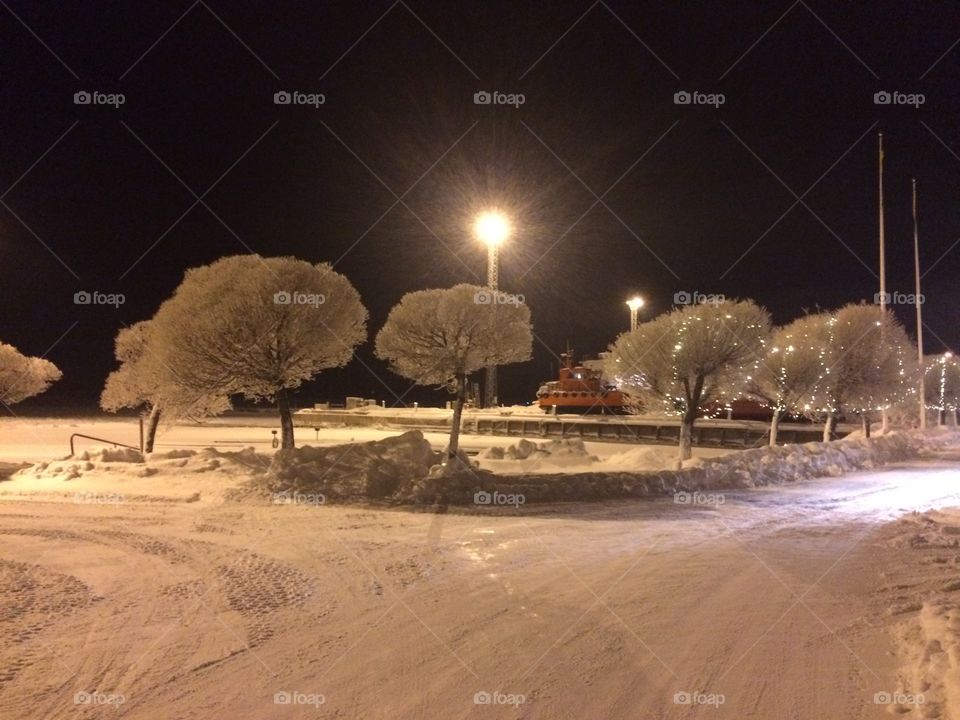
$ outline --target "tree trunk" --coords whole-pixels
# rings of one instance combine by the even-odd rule
[[[281,425],[281,449],[292,449],[295,447],[294,442],[294,429],[290,405],[288,388],[281,388],[277,394],[277,401]]]
[[[836,439],[836,431],[837,419],[835,414],[832,411],[827,414],[824,424],[823,437],[823,441],[826,442]]]
[[[770,426],[769,437],[769,447],[775,447],[777,443],[779,425],[782,415],[782,411],[776,408],[774,408]]]
[[[862,431],[864,438],[869,438],[871,433],[871,424],[869,416],[866,412],[861,415]]]
[[[457,381],[457,390],[448,446],[446,472],[452,472],[457,464],[457,458],[459,447],[459,438],[463,407],[465,403],[466,385],[466,376],[460,376]]]
[[[161,409],[157,406],[153,406],[149,414],[144,443],[144,453],[152,453],[154,448],[155,438],[161,415]]]
[[[689,460],[692,456],[692,436],[694,424],[696,416],[696,410],[686,412],[683,416],[680,427],[680,433],[678,449],[678,469],[682,469],[682,461]]]

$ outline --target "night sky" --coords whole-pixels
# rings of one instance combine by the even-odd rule
[[[639,291],[647,300],[641,319],[667,311],[678,290],[754,298],[781,324],[809,310],[872,298],[877,289],[877,132],[883,130],[886,150],[888,290],[913,292],[910,177],[918,178],[927,350],[959,349],[960,241],[960,4],[953,2],[594,3],[438,2],[52,2],[0,2],[0,198],[0,339],[31,355],[45,355],[61,368],[65,379],[15,412],[96,408],[119,328],[150,317],[191,267],[246,251],[331,262],[355,284],[370,312],[370,340],[346,369],[326,372],[297,392],[298,405],[351,395],[437,403],[447,398],[436,390],[414,389],[373,357],[371,340],[400,296],[411,290],[484,280],[486,251],[470,234],[474,213],[492,205],[510,212],[516,231],[502,253],[501,288],[524,295],[532,311],[536,338],[533,362],[501,369],[501,401],[529,401],[568,340],[582,354],[596,354],[628,326],[627,296]],[[77,306],[72,297],[80,290],[125,294],[123,306]],[[524,94],[523,106],[474,104],[477,91]],[[122,106],[74,104],[77,91],[124,94]],[[678,91],[724,94],[723,106],[674,104]],[[324,94],[324,105],[276,105],[277,91]],[[877,91],[924,95],[920,106],[874,104]],[[913,306],[895,311],[913,335]]]

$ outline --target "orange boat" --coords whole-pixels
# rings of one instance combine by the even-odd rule
[[[545,382],[537,391],[537,404],[547,412],[585,414],[622,414],[627,412],[623,393],[614,386],[604,382],[601,370],[597,367],[589,367],[585,365],[574,365],[573,351],[569,349],[560,355],[562,363],[557,380]]]

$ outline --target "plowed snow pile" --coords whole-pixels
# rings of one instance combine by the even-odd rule
[[[561,438],[539,444],[523,438],[518,443],[505,447],[491,447],[479,453],[478,458],[486,468],[496,473],[537,472],[548,473],[554,472],[560,473],[589,467],[599,462],[599,458],[588,452],[581,438]]]
[[[401,435],[377,441],[329,447],[303,447],[290,450],[280,450],[274,456],[266,482],[270,491],[274,493],[299,492],[337,498],[363,497],[380,498],[392,495],[403,481],[427,476],[431,467],[440,463],[441,453],[435,453],[419,431],[410,431]]]
[[[267,470],[269,461],[255,453],[252,448],[234,452],[222,452],[210,447],[200,451],[180,450],[149,454],[146,459],[137,451],[129,448],[94,448],[77,456],[55,461],[43,462],[27,467],[12,475],[10,481],[0,484],[0,493],[8,495],[73,497],[79,502],[122,502],[128,499],[190,500],[222,498],[224,494],[250,478]]]

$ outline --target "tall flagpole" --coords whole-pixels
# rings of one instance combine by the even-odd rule
[[[886,322],[886,310],[887,302],[885,272],[885,229],[883,183],[883,163],[884,157],[882,132],[878,132],[878,190],[879,200],[878,204],[879,224],[879,237],[880,303],[882,323],[881,334]],[[882,430],[885,434],[889,428],[889,422],[886,404],[882,408]],[[884,340],[881,336],[881,346]]]
[[[912,207],[914,238],[915,280],[915,297],[918,355],[920,371],[919,391],[920,429],[927,428],[925,398],[925,375],[923,345],[923,332],[921,308],[922,304],[919,250],[917,206],[917,194],[916,181],[915,177],[912,181]]]

